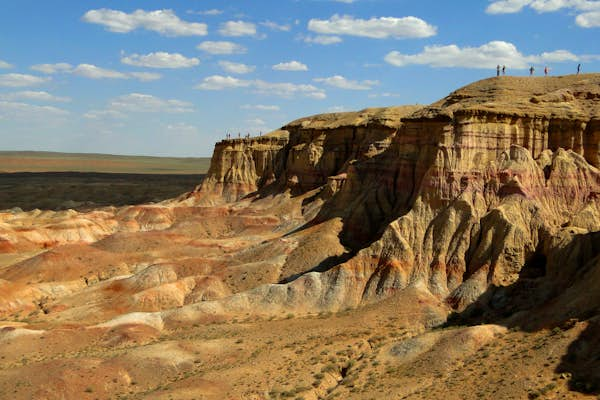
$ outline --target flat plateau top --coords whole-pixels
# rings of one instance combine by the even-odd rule
[[[446,97],[415,113],[410,117],[418,117],[430,118],[440,115],[452,116],[454,112],[462,110],[476,110],[517,115],[532,115],[559,118],[587,120],[600,117],[600,74],[582,74],[578,75],[529,77],[519,77],[503,76],[490,78],[470,84],[451,93]]]

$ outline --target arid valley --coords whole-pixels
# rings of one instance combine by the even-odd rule
[[[398,106],[321,114],[298,119],[268,134],[223,140],[216,143],[207,175],[193,187],[169,198],[128,205],[95,205],[87,209],[8,209],[0,212],[0,399],[21,399],[571,399],[598,398],[600,386],[600,73],[549,77],[496,77],[474,82],[429,105]]]

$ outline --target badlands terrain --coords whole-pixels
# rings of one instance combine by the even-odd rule
[[[208,173],[195,190],[158,203],[93,209],[89,211],[11,210],[0,212],[0,399],[559,399],[598,398],[600,385],[600,73],[575,76],[535,78],[499,77],[473,83],[430,105],[381,108],[301,118],[265,136],[217,142]]]

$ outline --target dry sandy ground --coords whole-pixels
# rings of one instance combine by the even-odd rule
[[[310,263],[316,249],[333,254],[341,252],[332,238],[340,227],[333,220],[309,229],[299,229],[304,221],[299,212],[303,198],[270,199],[247,208],[242,204],[221,207],[141,206],[80,215],[99,225],[102,216],[107,231],[96,231],[67,213],[3,215],[16,227],[16,248],[5,250],[0,269],[0,327],[0,399],[375,399],[586,398],[580,393],[569,391],[570,375],[558,368],[570,345],[587,326],[583,322],[562,329],[528,332],[496,325],[439,327],[449,310],[440,300],[416,288],[404,290],[384,301],[334,313],[282,308],[262,309],[260,304],[234,304],[218,301],[262,285],[282,281]],[[272,255],[285,255],[297,269],[281,270],[281,261]],[[88,243],[72,236],[74,230],[88,229]],[[37,226],[38,237],[27,234],[27,223]],[[38,236],[41,221],[46,221],[47,237]],[[41,245],[48,237],[56,241],[45,251]],[[200,314],[194,312],[197,303],[206,306]]]

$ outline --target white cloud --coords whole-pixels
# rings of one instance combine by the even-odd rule
[[[31,66],[30,69],[47,74],[52,74],[68,72],[72,71],[73,66],[67,63],[58,63],[54,64],[39,64]]]
[[[195,86],[196,89],[205,90],[220,90],[247,87],[254,89],[258,94],[270,95],[289,98],[298,95],[319,99],[327,97],[324,91],[312,85],[306,84],[282,83],[274,83],[261,80],[244,80],[228,76],[213,75],[205,78],[199,85]]]
[[[23,99],[28,100],[48,102],[70,102],[71,98],[67,97],[63,97],[55,96],[47,92],[43,91],[22,91],[18,92],[10,93],[0,95],[0,99],[7,100],[21,100]]]
[[[253,72],[255,70],[255,66],[245,64],[226,61],[219,61],[219,66],[224,70],[229,73],[240,74],[245,74]]]
[[[339,75],[329,77],[325,78],[315,78],[314,81],[317,82],[326,84],[326,85],[342,89],[353,90],[370,90],[374,86],[379,84],[379,81],[373,80],[367,80],[361,81],[349,80],[344,77]]]
[[[34,86],[42,84],[50,80],[50,78],[44,78],[36,76],[25,74],[10,73],[8,74],[0,74],[0,87],[21,87]]]
[[[300,62],[294,60],[294,61],[278,63],[278,64],[272,66],[273,71],[274,70],[283,71],[308,71],[308,66]]]
[[[202,83],[195,86],[196,89],[205,90],[221,90],[226,89],[243,87],[247,87],[251,85],[251,81],[244,80],[228,76],[213,75],[208,77],[204,78]]]
[[[478,47],[467,47],[461,48],[456,45],[440,45],[426,46],[421,53],[410,55],[403,54],[393,50],[385,56],[385,61],[392,65],[399,67],[409,65],[428,65],[434,67],[453,67],[494,69],[498,64],[505,65],[510,68],[519,69],[527,68],[532,64],[550,62],[578,61],[579,57],[566,50],[560,50],[542,53],[538,55],[523,55],[512,43],[501,41],[493,41]]]
[[[195,58],[188,58],[178,53],[170,53],[161,51],[150,53],[145,55],[133,54],[121,58],[122,63],[129,65],[152,68],[187,68],[199,65],[200,63],[199,59]]]
[[[255,80],[253,85],[257,92],[261,94],[278,96],[280,97],[289,98],[298,95],[318,99],[322,99],[326,98],[325,92],[321,89],[309,84],[278,83],[272,83],[259,80]]]
[[[572,9],[578,11],[589,11],[600,10],[600,1],[594,0],[498,0],[493,2],[486,8],[486,12],[490,14],[499,14],[516,13],[522,11],[524,7],[529,7],[540,13],[560,11],[562,9]]]
[[[126,114],[115,110],[107,110],[92,110],[84,114],[83,113],[83,117],[87,119],[97,120],[102,119],[121,119],[126,117]]]
[[[337,14],[326,20],[311,19],[308,24],[308,29],[319,34],[340,35],[358,36],[379,39],[394,38],[398,39],[409,38],[423,38],[432,36],[436,34],[436,28],[419,18],[410,16],[401,18],[389,17],[372,18],[368,20],[358,19],[348,15],[341,16]]]
[[[162,78],[162,75],[158,73],[144,72],[131,72],[127,75],[144,82],[153,81],[158,80]]]
[[[211,9],[207,10],[201,11],[188,10],[187,13],[190,14],[202,15],[213,16],[223,14],[223,11],[219,9]]]
[[[249,110],[270,111],[279,111],[280,107],[276,105],[271,105],[251,104],[247,104],[241,106],[242,109]]]
[[[120,96],[110,101],[108,109],[124,112],[153,113],[185,113],[194,111],[192,103],[174,99],[165,100],[152,95],[136,93],[131,93],[131,94]]]
[[[495,1],[487,7],[486,12],[490,14],[497,14],[514,13],[519,12],[526,6],[530,4],[533,0],[503,0],[499,1]]]
[[[129,94],[117,97],[110,100],[106,108],[102,110],[92,110],[83,115],[85,118],[92,119],[117,118],[125,118],[128,113],[165,113],[174,114],[194,112],[193,104],[184,101],[173,99],[162,99],[152,95],[136,93]]]
[[[540,13],[551,12],[555,12],[564,9],[569,9],[579,13],[575,20],[577,25],[585,28],[600,27],[600,1],[594,0],[499,0],[493,2],[486,8],[486,12],[490,14],[502,14],[517,13],[528,7]]]
[[[266,123],[263,119],[257,118],[252,118],[254,119],[250,119],[246,120],[247,123],[251,125],[258,126],[262,126],[266,125]]]
[[[600,27],[600,11],[591,11],[593,12],[588,12],[581,14],[576,17],[576,23],[580,26],[586,28]]]
[[[80,64],[73,69],[73,73],[77,75],[92,79],[126,79],[129,77],[124,73],[112,70],[101,68],[94,65],[88,64]]]
[[[68,111],[52,106],[41,106],[18,102],[0,101],[0,118],[12,119],[15,118],[19,119],[24,118],[28,120],[33,117],[37,118],[50,116],[55,117],[65,116],[69,114]]]
[[[109,31],[119,33],[127,33],[137,29],[144,29],[157,32],[162,35],[169,36],[202,36],[207,35],[207,25],[203,23],[191,22],[182,21],[172,10],[167,9],[151,11],[147,11],[139,9],[129,14],[121,11],[109,9],[98,9],[86,12],[83,17],[84,21],[91,23],[102,25]]]
[[[181,123],[170,124],[166,125],[165,130],[169,135],[178,136],[194,136],[198,135],[199,131],[197,127],[186,123],[180,122]]]
[[[242,21],[228,21],[220,25],[219,33],[224,36],[236,37],[245,36],[252,36],[256,35],[256,25],[253,23]]]
[[[241,54],[246,52],[246,48],[238,44],[232,42],[226,41],[204,41],[197,46],[197,48],[211,54]]]
[[[92,79],[127,79],[134,78],[143,81],[150,81],[160,79],[161,75],[156,73],[140,72],[135,72],[125,73],[113,70],[101,68],[91,64],[80,64],[72,70],[72,73],[80,76]]]
[[[264,26],[274,31],[286,31],[286,32],[291,30],[291,26],[289,24],[281,25],[283,24],[278,24],[274,22],[270,21],[266,20],[268,21],[261,22],[260,25]]]
[[[14,66],[7,62],[6,61],[0,60],[0,69],[9,69],[13,67]]]
[[[392,97],[400,97],[400,94],[396,93],[388,92],[385,92],[377,94],[373,93],[372,93],[367,96],[370,98],[376,98],[381,97],[385,98]]]
[[[315,36],[308,36],[304,38],[304,42],[309,43],[311,43],[323,45],[329,45],[338,43],[342,42],[342,38],[338,36],[321,35],[317,35]]]

